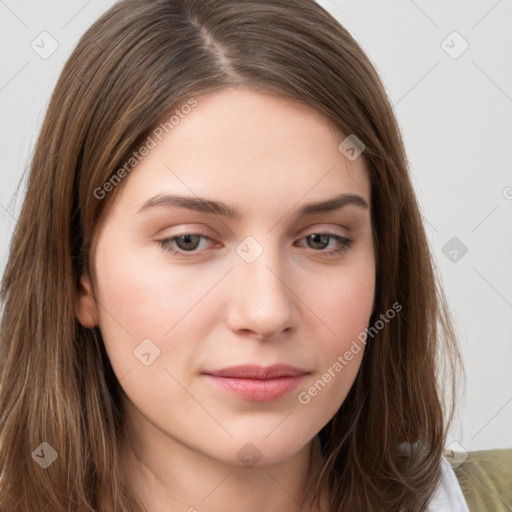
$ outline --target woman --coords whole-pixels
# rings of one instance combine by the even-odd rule
[[[0,509],[4,511],[155,511],[173,510],[366,511],[468,510],[452,470],[442,457],[450,415],[442,406],[442,390],[436,378],[437,353],[443,348],[449,376],[459,359],[445,300],[436,279],[397,124],[379,78],[357,43],[329,14],[311,0],[125,0],[113,6],[83,36],[65,66],[52,97],[35,150],[26,194],[2,284],[4,312],[1,328]]]

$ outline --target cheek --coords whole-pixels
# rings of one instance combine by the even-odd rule
[[[322,328],[323,336],[323,348],[332,355],[337,351],[342,350],[367,327],[373,309],[375,286],[375,272],[373,258],[369,255],[352,264],[342,265],[334,272],[320,276],[316,279],[308,279],[306,286],[306,301],[315,314],[318,326]]]
[[[164,254],[134,247],[129,251],[121,251],[119,242],[113,237],[98,248],[96,259],[96,274],[98,283],[99,319],[102,334],[109,357],[118,376],[139,365],[134,353],[143,342],[151,349],[152,345],[145,340],[151,340],[159,349],[153,347],[156,353],[160,350],[159,359],[154,362],[156,367],[168,362],[170,367],[175,366],[194,348],[194,340],[203,339],[211,328],[210,321],[219,317],[214,314],[215,305],[206,297],[225,272],[222,268],[195,267],[166,263]]]
[[[368,258],[359,265],[350,267],[350,271],[340,269],[339,275],[333,276],[321,286],[311,286],[308,298],[318,316],[316,332],[326,332],[323,336],[315,337],[316,352],[318,362],[317,370],[299,390],[297,400],[304,413],[310,417],[316,417],[319,429],[333,416],[342,404],[354,382],[360,367],[365,348],[364,337],[373,310],[375,277],[372,258]]]

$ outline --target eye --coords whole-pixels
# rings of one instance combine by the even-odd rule
[[[331,233],[313,233],[300,240],[305,240],[309,247],[320,250],[315,250],[315,252],[320,252],[328,256],[333,256],[349,250],[355,240],[346,237]],[[325,250],[328,245],[330,240],[333,240],[337,243],[333,249],[326,251]]]
[[[313,233],[299,240],[301,241],[305,240],[309,247],[316,252],[328,256],[335,256],[349,250],[355,240],[332,233]],[[157,241],[159,245],[165,250],[175,256],[185,258],[191,257],[200,252],[198,249],[202,239],[212,241],[209,237],[202,233],[188,233],[173,237]],[[336,243],[333,249],[325,250],[333,239]]]
[[[211,240],[210,238],[201,233],[188,233],[162,240],[158,243],[167,251],[179,257],[187,257],[188,255],[183,253],[192,252],[198,252],[195,250],[199,247],[201,239]],[[176,244],[178,251],[174,246],[173,244]]]

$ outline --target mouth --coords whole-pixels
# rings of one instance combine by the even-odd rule
[[[305,377],[309,372],[292,366],[280,364],[266,367],[251,365],[238,366],[212,371],[208,371],[203,373],[210,383],[221,389],[246,400],[260,402],[268,402],[275,401],[289,394],[293,389],[297,388]]]

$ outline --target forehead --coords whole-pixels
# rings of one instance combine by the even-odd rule
[[[225,203],[237,205],[241,214],[257,209],[278,212],[282,207],[300,202],[306,203],[342,194],[356,194],[370,201],[368,175],[363,157],[350,162],[338,148],[346,137],[334,129],[324,117],[310,107],[296,101],[242,89],[233,88],[196,97],[197,105],[185,115],[174,116],[174,123],[165,125],[172,113],[162,118],[162,124],[150,135],[152,147],[123,181],[119,196],[116,200],[130,205],[131,210],[138,209],[151,197],[170,193],[191,196],[221,198]]]

